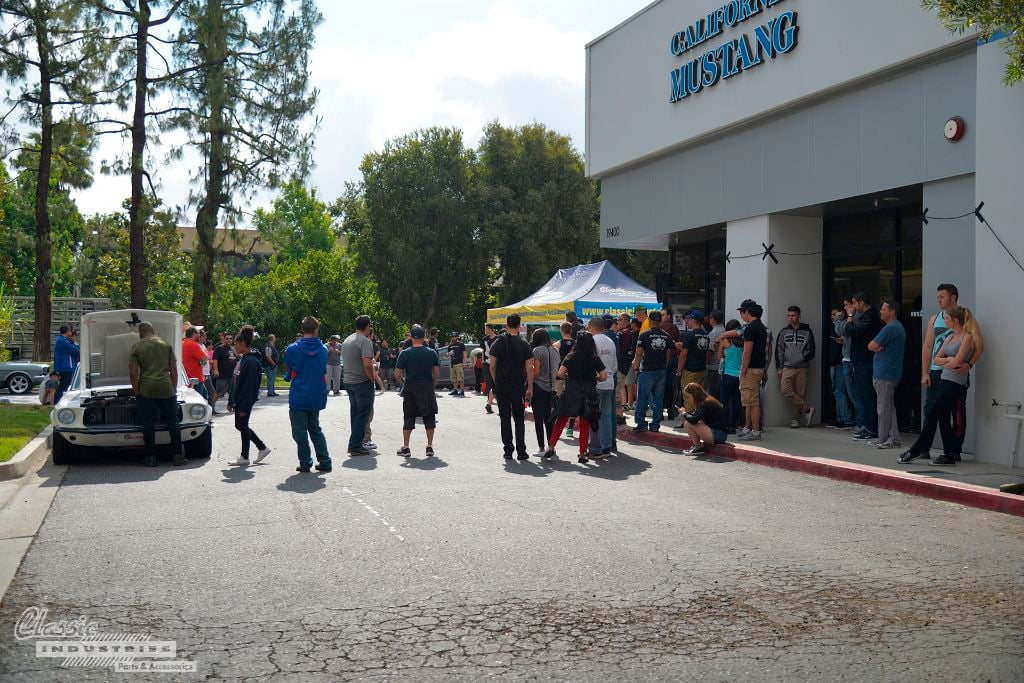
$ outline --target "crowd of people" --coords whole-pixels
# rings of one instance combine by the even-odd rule
[[[791,428],[811,425],[816,409],[807,402],[808,371],[816,353],[815,337],[798,306],[788,306],[785,325],[776,336],[763,322],[764,309],[748,298],[737,308],[738,319],[725,320],[724,312],[691,310],[677,322],[670,311],[637,309],[632,312],[580,320],[569,311],[556,340],[542,327],[523,339],[520,316],[509,315],[504,326],[486,325],[480,342],[471,338],[472,351],[457,332],[440,351],[449,360],[451,396],[465,396],[465,370],[473,369],[476,393],[486,396],[485,412],[498,411],[504,458],[530,459],[525,426],[527,408],[532,409],[537,446],[532,456],[551,461],[562,434],[570,438],[578,431],[578,462],[585,463],[617,453],[617,429],[632,411],[635,421],[634,432],[659,432],[663,421],[683,417],[677,427],[691,438],[690,454],[700,454],[733,436],[740,441],[760,441],[763,436],[764,393],[773,359],[781,393],[791,404]],[[207,399],[215,416],[222,397],[241,437],[241,452],[231,465],[248,466],[251,444],[257,447],[256,463],[265,459],[271,450],[249,425],[265,376],[267,397],[277,396],[277,377],[287,380],[292,435],[298,447],[298,471],[320,470],[330,471],[333,463],[318,419],[330,395],[348,394],[351,431],[346,447],[349,456],[367,455],[377,448],[372,439],[375,392],[399,387],[403,398],[403,444],[397,455],[411,457],[410,437],[418,421],[426,430],[426,455],[433,458],[440,362],[437,329],[412,325],[397,348],[376,337],[370,317],[362,315],[348,336],[331,335],[326,344],[321,340],[319,320],[306,316],[295,341],[280,353],[273,333],[261,340],[250,325],[235,334],[223,332],[215,344],[204,329],[186,324],[181,361],[191,385]],[[852,439],[883,449],[902,448],[895,403],[896,389],[904,373],[907,333],[900,321],[900,303],[886,298],[876,310],[867,292],[857,292],[832,309],[828,353],[836,429],[853,430]],[[959,292],[953,284],[941,284],[936,296],[940,312],[928,319],[921,352],[923,385],[927,391],[920,437],[897,459],[904,464],[929,455],[936,430],[941,433],[944,453],[930,462],[950,466],[961,460],[970,372],[984,351],[984,339],[971,310],[959,305]],[[54,345],[54,368],[40,395],[46,403],[55,404],[69,385],[80,355],[72,327],[63,325]]]

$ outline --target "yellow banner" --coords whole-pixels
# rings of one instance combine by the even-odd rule
[[[487,310],[487,323],[504,326],[508,315],[515,313],[520,315],[523,324],[532,325],[559,323],[565,319],[565,313],[574,310],[574,303],[570,301],[534,306],[506,307]]]

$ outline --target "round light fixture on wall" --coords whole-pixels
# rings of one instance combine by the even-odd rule
[[[956,142],[963,138],[966,132],[966,123],[962,117],[954,116],[947,121],[944,127],[944,134],[946,139],[951,142]]]

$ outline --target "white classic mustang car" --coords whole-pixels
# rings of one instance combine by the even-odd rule
[[[88,447],[108,448],[141,447],[143,443],[141,428],[136,419],[136,401],[130,382],[128,355],[133,345],[139,341],[137,326],[140,321],[150,321],[159,337],[172,346],[179,361],[179,377],[177,392],[182,441],[186,458],[207,458],[212,452],[212,411],[205,399],[191,387],[180,361],[182,350],[182,316],[173,312],[130,309],[89,313],[82,317],[80,335],[81,360],[69,388],[51,413],[53,432],[53,460],[55,464],[70,464]],[[166,424],[158,421],[156,425],[156,443],[161,446],[171,443]]]

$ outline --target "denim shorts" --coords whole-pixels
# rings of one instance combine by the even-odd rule
[[[720,430],[712,428],[713,439],[714,441],[714,445],[724,444],[727,440],[727,434]]]

